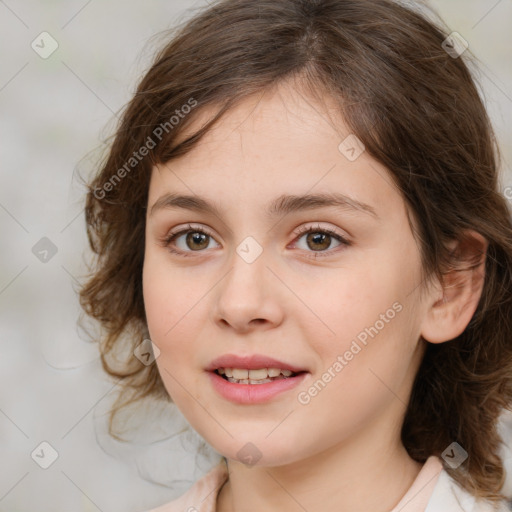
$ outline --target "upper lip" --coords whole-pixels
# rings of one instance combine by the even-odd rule
[[[225,354],[213,360],[206,368],[207,371],[213,371],[219,368],[256,369],[269,368],[274,368],[288,370],[297,373],[307,371],[303,368],[260,354],[256,354],[240,356],[233,354]]]

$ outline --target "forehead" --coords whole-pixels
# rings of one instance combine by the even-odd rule
[[[189,195],[195,194],[237,205],[242,208],[249,201],[259,201],[262,208],[279,195],[303,195],[307,193],[320,193],[339,192],[371,205],[377,210],[386,208],[387,202],[401,200],[386,168],[364,152],[356,159],[349,159],[344,151],[343,142],[354,138],[331,99],[327,97],[320,103],[289,84],[284,83],[269,91],[248,96],[220,119],[187,154],[155,167],[150,185],[150,204],[164,191]],[[216,114],[218,109],[214,107],[203,107],[195,113],[192,121],[175,142],[180,142],[194,133]]]

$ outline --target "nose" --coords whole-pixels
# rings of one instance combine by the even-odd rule
[[[213,309],[214,322],[224,329],[230,327],[240,333],[246,333],[257,328],[262,329],[268,329],[276,327],[282,322],[284,301],[282,285],[268,265],[268,260],[264,250],[255,260],[245,259],[238,252],[234,252],[229,270],[216,288],[215,305]]]

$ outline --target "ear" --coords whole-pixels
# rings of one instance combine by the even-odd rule
[[[483,288],[485,277],[485,265],[488,242],[483,236],[472,230],[467,230],[460,241],[453,241],[449,246],[452,250],[452,269],[444,275],[441,291],[434,292],[429,299],[428,309],[422,324],[421,334],[424,339],[432,343],[440,343],[454,339],[462,333],[469,323],[477,307]]]

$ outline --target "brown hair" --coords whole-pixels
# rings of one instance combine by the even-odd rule
[[[350,129],[364,144],[369,154],[388,168],[418,226],[412,232],[420,244],[424,276],[442,278],[448,269],[462,267],[445,244],[451,240],[461,240],[465,229],[474,229],[489,241],[485,270],[485,284],[476,312],[463,333],[452,341],[428,345],[414,384],[402,429],[402,441],[411,457],[421,463],[431,455],[439,455],[455,440],[470,454],[466,462],[456,470],[445,468],[468,492],[497,502],[504,479],[497,425],[500,412],[512,404],[512,224],[510,208],[498,187],[498,150],[486,110],[463,57],[454,58],[441,46],[448,33],[414,9],[387,0],[222,0],[178,27],[169,42],[160,50],[123,113],[116,134],[96,176],[89,182],[85,208],[88,238],[96,257],[94,268],[79,295],[83,309],[102,324],[103,332],[99,340],[103,368],[123,382],[119,408],[149,395],[169,400],[156,365],[144,366],[132,353],[136,346],[148,336],[141,283],[144,254],[145,219],[150,175],[154,163],[164,163],[191,150],[223,114],[249,95],[265,91],[285,79],[301,77],[301,84],[320,102],[324,93],[339,103],[339,110]],[[205,105],[218,106],[215,116],[197,132],[176,145],[177,137]],[[124,351],[127,356],[115,367],[116,356]]]

